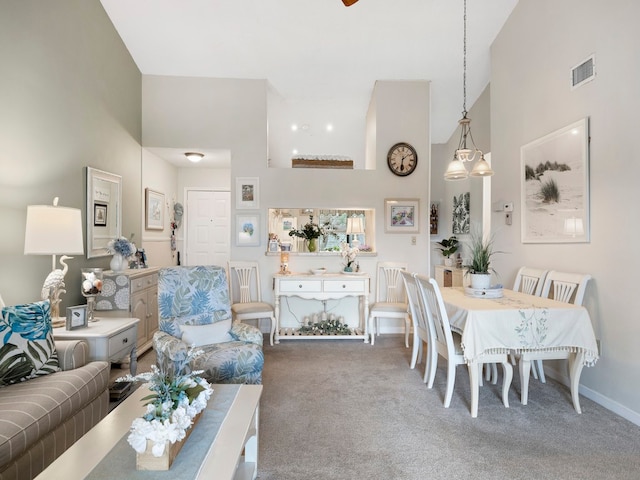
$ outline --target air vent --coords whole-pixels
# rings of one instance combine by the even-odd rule
[[[571,89],[575,89],[584,84],[589,82],[595,78],[595,55],[592,55],[571,70]]]

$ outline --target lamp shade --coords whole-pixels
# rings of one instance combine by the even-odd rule
[[[445,180],[460,180],[468,178],[468,173],[462,161],[455,159],[450,162],[450,163],[444,175]]]
[[[475,177],[479,177],[492,176],[494,173],[487,161],[484,159],[483,155],[476,163],[470,173],[470,176]]]
[[[364,231],[364,227],[362,218],[356,217],[348,217],[347,220],[347,227],[346,232],[348,235],[361,234],[365,233]]]
[[[27,214],[25,234],[24,254],[43,255],[78,254],[84,254],[81,209],[43,205],[27,206]]]

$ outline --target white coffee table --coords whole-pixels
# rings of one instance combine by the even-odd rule
[[[99,321],[89,323],[87,327],[73,330],[68,330],[64,327],[53,328],[54,339],[63,340],[86,340],[89,345],[89,357],[91,361],[98,360],[113,362],[120,362],[125,356],[130,356],[130,371],[132,375],[136,375],[137,361],[136,345],[137,341],[137,325],[140,319],[127,317],[111,318],[99,317]]]
[[[215,392],[222,389],[239,388],[237,395],[227,411],[217,434],[207,453],[195,479],[233,480],[257,478],[258,447],[259,402],[263,387],[259,385],[217,385],[212,385]],[[134,419],[141,416],[145,410],[142,398],[151,392],[145,387],[140,387],[107,416],[43,471],[36,479],[45,480],[58,478],[67,480],[84,479],[128,432]],[[215,402],[210,401],[207,408],[216,408]],[[132,455],[136,455],[132,448]]]

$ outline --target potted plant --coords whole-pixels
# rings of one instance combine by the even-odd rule
[[[453,260],[452,256],[458,249],[459,242],[456,236],[452,236],[447,239],[443,239],[441,242],[436,242],[439,247],[438,249],[442,254],[445,258],[444,261],[444,265],[449,266],[453,266]]]
[[[471,242],[469,246],[470,254],[470,263],[464,265],[466,272],[470,275],[471,287],[480,289],[489,288],[491,284],[491,272],[495,272],[490,265],[492,256],[496,253],[500,253],[493,250],[493,238],[484,239],[478,231],[471,235]]]
[[[304,225],[301,229],[293,229],[289,231],[289,236],[293,236],[304,239],[306,243],[307,248],[309,252],[315,252],[317,249],[317,238],[324,235],[324,231],[317,223],[313,223],[313,215],[309,215],[309,222]]]

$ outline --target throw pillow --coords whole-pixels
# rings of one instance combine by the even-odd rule
[[[182,333],[182,341],[189,345],[201,346],[232,341],[233,339],[229,332],[231,328],[231,319],[227,320],[205,325],[180,325],[180,329]]]
[[[0,386],[4,386],[55,372],[60,370],[52,331],[49,300],[29,304],[5,307],[1,309],[0,326]]]

